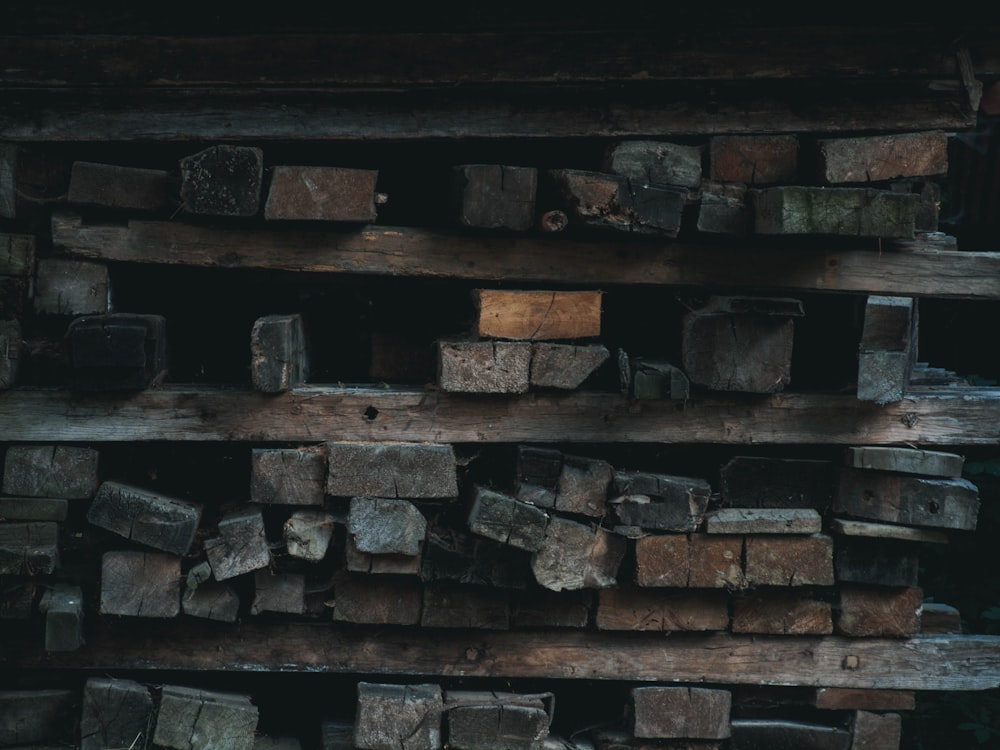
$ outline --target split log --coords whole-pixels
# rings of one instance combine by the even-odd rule
[[[309,372],[309,361],[304,330],[301,316],[297,314],[284,315],[269,315],[256,320],[251,331],[250,351],[251,355],[250,369],[254,388],[265,393],[280,393],[291,389],[306,382]]]
[[[358,551],[373,554],[387,554],[418,555],[428,527],[426,519],[413,503],[399,498],[353,497],[350,502],[347,524],[348,533],[352,535]]]
[[[830,603],[782,590],[770,590],[750,593],[734,597],[733,608],[732,633],[739,633],[787,635],[827,635],[833,633],[832,608]]]
[[[170,212],[177,204],[177,186],[167,171],[129,167],[82,161],[75,161],[72,166],[68,194],[68,203],[114,209],[153,212]]]
[[[212,580],[207,580],[194,587],[188,586],[182,598],[182,606],[184,614],[195,617],[233,623],[237,622],[240,606],[240,600],[236,592],[227,584]]]
[[[845,465],[853,468],[876,470],[948,478],[961,478],[964,464],[964,457],[958,454],[938,451],[884,446],[865,446],[847,448]]]
[[[424,581],[450,581],[509,589],[524,589],[531,576],[529,553],[488,539],[475,537],[450,528],[432,526],[429,530],[420,573]]]
[[[912,544],[892,540],[845,537],[837,540],[835,551],[835,573],[838,581],[895,587],[916,587],[918,583],[919,563],[917,551]]]
[[[543,510],[504,494],[481,487],[476,487],[468,519],[468,524],[471,531],[499,542],[530,551],[537,551],[542,545],[549,516]]]
[[[928,529],[834,518],[829,523],[831,532],[837,534],[850,537],[894,540],[941,544],[948,543],[949,539],[946,532]]]
[[[180,608],[181,558],[175,555],[131,550],[107,551],[102,558],[100,605],[100,614],[158,618],[168,618],[178,616]]]
[[[530,386],[568,390],[576,389],[601,366],[610,356],[607,348],[602,345],[575,345],[535,342],[532,346],[529,381]]]
[[[676,186],[695,189],[700,186],[702,175],[702,147],[678,144],[661,141],[631,140],[617,143],[609,148],[604,161],[604,170],[627,178],[637,184],[661,187]]]
[[[606,500],[614,475],[614,469],[607,461],[578,456],[564,455],[554,499],[554,509],[559,512],[579,514],[592,517],[603,517],[606,512]]]
[[[320,506],[324,504],[327,473],[327,451],[322,445],[313,447],[281,449],[253,448],[251,454],[251,479],[250,498],[252,503],[268,505],[273,504],[304,506]]]
[[[45,651],[74,651],[82,645],[83,595],[79,586],[57,583],[45,592],[39,604],[39,611],[45,615]]]
[[[614,474],[611,503],[621,524],[653,530],[674,531],[695,531],[703,520],[711,494],[711,486],[703,479],[642,472],[619,471]]]
[[[720,469],[720,487],[724,504],[729,506],[759,508],[812,508],[821,511],[830,508],[836,479],[836,472],[833,462],[819,460],[779,459],[762,457],[736,456]]]
[[[623,392],[636,400],[660,399],[686,400],[690,394],[690,383],[687,377],[679,367],[667,362],[650,361],[642,359],[629,359],[625,353],[620,351],[619,356],[620,375],[623,385]]]
[[[487,340],[478,342],[444,341],[437,342],[437,384],[443,391],[474,393],[524,393],[529,389],[532,345],[524,341],[512,342]]]
[[[944,175],[948,170],[948,138],[945,132],[916,132],[842,138],[819,139],[818,144],[820,178],[826,184],[881,182],[899,178]]]
[[[440,686],[432,684],[393,685],[363,682],[358,683],[358,696],[355,720],[354,745],[361,750],[437,750],[442,744],[442,722],[443,696]]]
[[[925,602],[921,608],[920,623],[920,634],[962,634],[962,620],[960,612],[957,608],[941,603]]]
[[[18,379],[22,357],[22,330],[19,320],[0,320],[0,390],[8,389],[14,386]],[[3,314],[3,306],[0,302],[0,314]]]
[[[834,581],[833,554],[833,539],[820,533],[808,536],[781,536],[759,535],[745,537],[745,577],[750,585],[792,586],[815,585],[832,585]]]
[[[584,590],[557,592],[534,588],[523,592],[516,597],[512,607],[512,626],[517,629],[522,628],[584,628],[589,624],[591,611],[593,607],[593,592]]]
[[[376,221],[375,192],[378,171],[335,167],[276,166],[272,170],[270,187],[264,210],[264,218],[270,220],[308,220],[354,222],[366,223]]]
[[[723,508],[706,516],[706,531],[710,534],[810,534],[819,533],[822,529],[822,518],[816,510],[809,508],[800,509],[788,508]]]
[[[193,688],[165,685],[162,690],[153,741],[156,745],[179,750],[188,750],[195,747],[209,747],[219,750],[245,750],[252,747],[258,722],[258,710],[247,695],[202,690]]]
[[[728,135],[711,137],[709,145],[710,178],[716,181],[757,185],[785,183],[796,183],[798,179],[798,138],[794,135]]]
[[[849,731],[828,726],[789,721],[750,719],[733,719],[731,726],[731,746],[733,750],[776,750],[780,748],[793,748],[797,750],[851,750],[852,735]]]
[[[6,580],[0,588],[0,620],[26,619],[31,618],[35,600],[36,584],[30,580],[14,581]]]
[[[748,192],[746,186],[704,181],[699,192],[701,196],[698,209],[697,230],[704,233],[721,234],[744,237],[752,233],[753,225],[753,211],[749,201]]]
[[[331,514],[318,510],[301,510],[293,513],[283,526],[283,536],[289,555],[295,558],[313,562],[320,562],[326,555],[333,536],[334,518]]]
[[[468,628],[498,630],[507,630],[510,626],[510,604],[509,595],[505,592],[482,587],[466,586],[448,583],[432,583],[424,587],[422,612],[420,623],[422,627],[439,628]]]
[[[341,574],[334,581],[334,621],[365,624],[418,626],[421,620],[422,591],[419,582],[406,577],[353,575]]]
[[[87,499],[93,497],[98,488],[98,472],[99,452],[95,449],[58,445],[42,445],[38,446],[12,446],[7,449],[4,463],[3,492],[8,495],[23,495],[35,498]]]
[[[630,705],[633,734],[639,738],[727,739],[730,735],[730,715],[733,695],[727,690],[699,688],[651,686],[632,688],[630,692]]]
[[[855,584],[847,584],[840,587],[840,599],[839,616],[836,623],[836,633],[851,637],[868,637],[872,636],[895,637],[910,637],[920,632],[920,616],[923,594],[920,588],[890,588],[866,586]]]
[[[532,555],[531,568],[537,582],[543,587],[554,591],[571,590],[586,588],[602,588],[615,585],[617,573],[626,551],[625,539],[601,529],[554,516],[549,521],[542,546]]]
[[[257,148],[223,145],[217,145],[180,159],[180,197],[183,210],[190,214],[220,216],[248,217],[256,215],[259,209],[263,172],[263,152]]]
[[[917,307],[914,299],[873,295],[868,298],[865,310],[865,318],[859,350],[858,382],[857,393],[860,400],[873,401],[880,405],[901,400],[908,386],[912,367],[916,357]]]
[[[59,565],[58,524],[50,522],[0,523],[0,575],[29,576],[48,575],[54,573]]]
[[[151,740],[151,728],[154,722],[154,709],[152,697],[146,687],[132,680],[102,677],[89,677],[84,685],[82,716],[80,726],[80,750],[105,750],[115,748],[141,747]]]
[[[916,477],[884,472],[847,468],[842,468],[840,472],[833,508],[835,512],[892,523],[966,530],[975,530],[979,507],[978,488],[965,479],[944,479]]]
[[[88,316],[77,318],[70,323],[66,335],[66,346],[70,372],[70,387],[76,390],[91,391],[142,390],[165,379],[168,366],[166,320],[160,315],[139,315],[114,313],[100,316]]]
[[[37,263],[33,300],[33,308],[36,313],[59,315],[100,315],[109,313],[109,279],[108,268],[106,264],[63,258],[41,258]]]
[[[669,534],[646,536],[635,540],[636,572],[636,584],[645,587],[740,588],[744,585],[742,565],[743,537],[709,537],[703,534]]]
[[[672,594],[644,589],[618,588],[610,588],[599,591],[595,620],[596,628],[603,631],[723,631],[729,628],[729,598],[724,591],[703,591]]]
[[[178,555],[185,555],[190,548],[200,521],[202,510],[201,505],[185,500],[171,497],[115,481],[105,481],[100,486],[87,514],[87,519],[90,523],[113,532],[127,539]]]
[[[355,442],[327,442],[328,467],[327,494],[344,497],[359,496],[387,498],[438,499],[454,498],[458,495],[456,458],[452,446],[447,444],[387,442],[377,443]]]
[[[303,574],[289,573],[274,573],[267,569],[259,569],[254,572],[255,594],[250,614],[256,615],[262,612],[274,612],[290,614],[304,614],[306,610],[305,601],[305,578]]]
[[[447,726],[447,746],[462,750],[496,750],[501,747],[510,750],[541,750],[543,741],[548,735],[551,717],[544,700],[540,696],[484,691],[450,690],[444,695],[444,708]]]
[[[765,189],[754,194],[754,231],[759,234],[780,235],[828,235],[893,239],[911,239],[914,235],[917,199],[915,195],[868,188],[827,188],[792,186]]]
[[[853,715],[851,724],[853,733],[853,741],[850,750],[898,750],[900,745],[902,726],[902,717],[897,713],[887,713],[881,714],[863,710],[858,710]]]
[[[423,563],[422,554],[409,555],[399,554],[373,554],[359,551],[353,538],[350,534],[346,540],[345,547],[346,569],[351,572],[374,574],[420,575]]]
[[[74,710],[77,699],[75,691],[58,689],[38,690],[0,690],[0,746],[27,746],[33,743],[68,741],[74,722]]]
[[[464,226],[493,229],[528,230],[534,226],[537,188],[537,172],[536,168],[483,164],[473,164],[453,167],[453,193],[458,221]]]
[[[216,580],[221,581],[270,566],[271,558],[265,531],[263,515],[260,509],[248,507],[226,514],[218,523],[219,536],[205,541],[204,549]]]
[[[814,704],[817,708],[835,710],[896,711],[909,711],[916,708],[915,691],[909,691],[873,689],[841,688],[833,688],[825,687],[816,689]]]

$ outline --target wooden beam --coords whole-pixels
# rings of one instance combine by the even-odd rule
[[[948,388],[911,394],[906,401],[880,408],[845,394],[785,394],[691,399],[682,404],[671,401],[631,401],[617,394],[579,391],[563,395],[543,394],[487,398],[474,394],[450,394],[430,390],[306,386],[278,395],[258,394],[248,389],[169,386],[127,395],[75,395],[56,389],[15,388],[0,393],[0,418],[6,440],[13,442],[136,441],[258,441],[318,442],[331,438],[353,441],[432,441],[445,443],[538,442],[624,442],[754,444],[857,444],[1000,445],[1000,389]]]
[[[127,226],[85,225],[78,215],[56,214],[52,221],[53,244],[63,254],[97,260],[226,268],[248,268],[325,273],[346,273],[516,281],[555,281],[568,284],[628,284],[722,286],[746,289],[784,289],[1000,300],[1000,252],[970,252],[941,248],[949,244],[927,239],[901,244],[859,242],[852,246],[811,238],[804,244],[771,242],[718,246],[628,238],[613,243],[550,237],[470,235],[419,229],[371,226],[358,230],[279,231],[264,229],[223,229],[172,222],[132,220]]]
[[[240,624],[184,622],[184,627],[145,618],[141,623],[104,620],[94,624],[82,649],[55,656],[45,653],[39,644],[7,642],[7,663],[11,669],[266,671],[421,675],[464,678],[495,677],[620,680],[625,663],[632,681],[789,685],[907,690],[981,690],[1000,686],[1000,636],[940,636],[903,639],[776,636],[673,633],[668,640],[658,633],[453,630],[443,639],[438,631],[337,629],[326,623]]]

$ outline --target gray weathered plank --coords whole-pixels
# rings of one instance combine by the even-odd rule
[[[219,750],[244,750],[253,746],[253,739],[258,721],[258,709],[251,701],[250,696],[169,685],[164,685],[159,705],[153,741],[156,745],[183,750],[196,747],[215,748]]]
[[[147,688],[135,681],[108,677],[89,677],[84,685],[82,717],[80,726],[81,750],[105,750],[109,748],[128,747],[139,738],[141,744],[149,741],[154,723],[154,710],[152,696]]]
[[[170,497],[141,488],[114,481],[105,481],[101,485],[87,513],[87,520],[91,523],[139,543],[179,555],[186,554],[192,543],[201,518],[202,509],[200,505],[183,499]]]

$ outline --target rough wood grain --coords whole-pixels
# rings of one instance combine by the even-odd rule
[[[458,495],[455,454],[452,446],[444,444],[392,442],[385,443],[369,442],[332,442],[326,442],[328,462],[327,494],[338,496],[362,496],[388,498],[433,499],[453,498]]]
[[[67,199],[70,204],[80,204],[112,209],[157,212],[171,211],[177,204],[177,187],[169,173],[163,170],[137,168],[82,161],[75,161],[72,166]]]
[[[582,385],[610,356],[607,348],[602,345],[572,345],[536,341],[532,345],[529,379],[530,386],[541,388],[554,388],[566,390],[572,390]]]
[[[345,551],[346,569],[351,572],[374,574],[420,575],[423,563],[423,558],[421,554],[412,555],[390,554],[373,554],[359,551],[352,536],[348,535],[345,544]]]
[[[836,633],[851,637],[911,637],[920,631],[920,613],[924,593],[918,588],[889,588],[851,584],[840,586],[840,599],[839,616],[836,622]]]
[[[705,521],[706,532],[710,534],[812,534],[822,531],[822,519],[819,513],[811,508],[764,508],[760,509],[746,508],[724,508],[707,515]]]
[[[324,503],[327,472],[326,448],[322,446],[299,448],[253,448],[251,452],[251,473],[250,498],[252,503],[304,506],[318,506]]]
[[[205,553],[211,566],[214,578],[221,581],[268,567],[271,561],[271,556],[265,530],[264,518],[261,509],[250,506],[246,506],[223,516],[218,523],[218,536],[206,540],[204,544]]]
[[[138,737],[144,742],[150,739],[151,729],[154,723],[154,710],[152,696],[147,688],[132,680],[107,677],[89,677],[83,687],[83,705],[80,729],[81,750],[104,750],[108,748],[127,747]]]
[[[254,573],[255,594],[250,612],[255,615],[264,612],[273,612],[289,614],[304,614],[306,610],[305,593],[305,575],[298,573],[276,573],[266,569],[257,569]]]
[[[874,713],[864,710],[857,710],[852,717],[853,740],[850,750],[899,750],[902,728],[902,716],[897,713]]]
[[[276,166],[271,171],[271,181],[268,195],[264,208],[264,218],[270,220],[315,220],[357,222],[363,223],[375,221],[377,217],[375,205],[375,190],[378,174],[376,170],[353,169],[338,167]]]
[[[48,575],[55,572],[60,563],[59,536],[59,526],[53,522],[0,523],[0,575],[9,576],[33,576]]]
[[[745,540],[745,572],[748,583],[754,585],[791,586],[816,585],[832,585],[834,581],[833,556],[833,539],[820,533],[808,536],[758,535],[747,536]]]
[[[22,495],[39,498],[87,499],[93,497],[98,488],[99,451],[91,448],[60,445],[16,446],[7,447],[4,463],[3,492],[8,495]]]
[[[740,183],[751,185],[762,185],[782,183],[793,184],[798,181],[798,138],[794,135],[741,135],[729,136],[722,135],[712,137],[709,142],[710,178],[719,182]]]
[[[730,735],[730,717],[732,694],[727,690],[680,687],[645,687],[631,688],[630,701],[633,734],[640,738],[650,738],[727,739]]]
[[[553,517],[549,521],[542,544],[532,555],[531,568],[537,582],[542,586],[553,591],[574,590],[586,588],[603,588],[615,585],[618,571],[626,551],[625,539],[602,529],[560,517]]]
[[[596,627],[603,631],[653,631],[662,632],[685,631],[722,631],[728,628],[730,620],[727,593],[720,591],[705,591],[673,593],[627,588],[609,588],[599,591],[595,620]]]
[[[835,512],[892,523],[966,530],[976,529],[979,506],[978,488],[972,483],[963,479],[946,479],[915,477],[892,473],[843,467],[840,471],[833,508]]]
[[[698,211],[697,228],[699,232],[746,237],[752,232],[753,222],[753,213],[747,189],[744,185],[705,181],[701,184]]]
[[[611,504],[617,517],[622,524],[653,530],[674,531],[694,531],[699,527],[704,517],[711,494],[711,487],[704,479],[683,477],[645,472],[617,471],[614,475]]]
[[[845,465],[856,468],[898,472],[902,473],[951,478],[961,477],[964,464],[964,457],[954,453],[909,448],[876,446],[848,447],[845,457]]]
[[[441,733],[443,698],[441,688],[437,685],[427,684],[405,685],[381,684],[362,681],[358,683],[358,697],[355,718],[354,745],[362,750],[434,750],[441,746]]]
[[[732,633],[755,633],[779,635],[827,635],[833,632],[832,608],[830,603],[782,590],[765,590],[734,597],[732,627]]]
[[[182,607],[184,614],[195,617],[232,623],[236,623],[241,603],[237,593],[227,584],[212,580],[207,580],[198,584],[196,588],[192,588],[189,584],[182,598]]]
[[[290,556],[310,562],[319,562],[325,557],[333,537],[334,525],[334,517],[329,513],[319,510],[300,510],[293,513],[283,525],[283,538]]]
[[[662,534],[642,537],[635,540],[636,573],[635,580],[638,586],[649,587],[740,588],[744,583],[742,565],[743,537],[709,537],[703,534]]]
[[[248,695],[211,691],[165,684],[162,690],[153,741],[156,745],[182,750],[198,747],[211,747],[220,750],[245,750],[253,745],[253,738],[258,722],[258,710]]]
[[[468,525],[472,532],[518,548],[530,551],[538,550],[544,541],[545,531],[548,521],[548,514],[543,510],[499,492],[477,486],[474,491],[473,500],[468,517]]]
[[[503,341],[486,340],[477,342],[457,341],[437,341],[437,384],[443,391],[473,393],[499,393],[514,394],[527,392],[530,384],[530,369],[532,345],[524,341]]]
[[[948,172],[948,138],[945,132],[924,132],[920,133],[902,133],[818,140],[820,177],[827,184],[880,182],[898,178],[943,175]]]
[[[921,608],[920,623],[920,634],[959,634],[963,632],[961,613],[954,607],[943,603],[925,602]]]
[[[916,357],[917,315],[916,301],[912,298],[871,295],[866,302],[864,325],[859,346],[857,391],[859,399],[873,401],[880,405],[900,400],[909,386],[910,374]]]
[[[450,690],[445,693],[445,704],[448,746],[461,750],[495,750],[501,747],[511,750],[541,750],[543,740],[548,736],[550,717],[542,697],[490,691]]]
[[[420,572],[421,578],[428,582],[439,580],[490,586],[507,589],[524,589],[531,578],[529,563],[531,553],[487,539],[464,533],[453,528],[434,524],[429,529]]]
[[[635,399],[664,399],[687,400],[690,395],[690,381],[679,367],[667,362],[643,360],[638,358],[623,361],[619,354],[620,375],[623,385],[623,391]]]
[[[592,517],[603,517],[606,513],[606,501],[613,477],[613,468],[606,460],[564,454],[556,487],[553,508],[559,512],[579,514]]]
[[[841,688],[820,688],[816,690],[814,704],[818,708],[837,710],[898,711],[910,711],[916,707],[915,691],[880,690]]]
[[[141,488],[115,481],[105,481],[101,485],[87,513],[87,519],[90,523],[113,532],[127,539],[178,555],[186,555],[192,543],[201,518],[202,507],[198,504],[179,498],[170,497]]]
[[[516,595],[512,603],[512,628],[582,628],[588,625],[593,604],[593,593],[588,591],[551,592],[534,588],[530,588]]]
[[[423,589],[423,603],[420,626],[430,628],[467,628],[497,630],[507,630],[510,626],[510,604],[508,592],[477,586],[467,586],[451,583],[429,583]]]
[[[530,167],[519,167],[490,164],[459,165],[453,168],[453,198],[459,223],[465,226],[492,229],[506,229],[520,231],[531,229],[535,222],[535,205],[537,190],[537,169]]]
[[[181,558],[173,555],[132,550],[119,550],[105,553],[102,558],[100,608],[100,614],[121,615],[150,618],[172,618],[180,613]]]
[[[255,388],[266,393],[284,392],[307,381],[309,373],[309,359],[303,322],[299,314],[271,315],[260,318],[254,322],[250,336],[250,362],[251,378]]]
[[[521,340],[547,340],[599,337],[601,330],[601,308],[603,293],[599,291],[554,291],[477,289],[473,291],[473,299],[477,312],[476,332],[477,336]]]
[[[605,171],[622,176],[640,183],[658,186],[679,186],[694,189],[700,186],[702,175],[702,147],[659,141],[630,140],[617,143],[611,146],[605,156],[604,165]]]
[[[398,498],[354,497],[350,502],[346,528],[353,537],[354,543],[358,551],[371,554],[384,554],[417,555],[426,536],[427,524],[425,517],[414,504],[407,500]]]
[[[422,591],[419,581],[395,576],[342,575],[334,579],[334,607],[333,618],[335,622],[342,622],[385,625],[419,625],[421,616]]]
[[[829,527],[832,533],[850,537],[861,537],[942,544],[950,542],[947,532],[921,528],[835,518],[830,520]]]
[[[263,152],[258,148],[228,145],[216,145],[180,159],[180,199],[183,210],[191,214],[202,215],[244,217],[253,216],[258,212],[263,175]]]
[[[786,235],[827,235],[905,239],[912,238],[915,230],[916,196],[866,188],[817,188],[796,186],[764,189],[754,195],[754,231],[759,234]]]
[[[43,258],[38,260],[33,298],[33,308],[36,313],[59,315],[81,315],[104,314],[109,313],[109,283],[108,268],[106,264],[62,258]]]

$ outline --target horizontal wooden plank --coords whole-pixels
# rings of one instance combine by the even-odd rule
[[[172,385],[133,394],[76,394],[56,389],[16,388],[0,393],[0,422],[5,440],[13,442],[134,441],[170,440],[183,441],[430,441],[447,443],[544,442],[621,442],[755,444],[1000,444],[1000,389],[955,388],[909,394],[906,401],[882,407],[855,399],[853,394],[784,394],[694,398],[684,402],[661,400],[630,401],[618,394],[580,391],[563,395],[539,393],[508,397],[445,393],[431,390],[358,387],[303,386],[278,395],[256,393],[248,389]]]
[[[906,244],[904,249],[864,242],[848,245],[815,238],[791,243],[771,242],[725,246],[652,240],[584,241],[561,237],[468,235],[423,229],[371,226],[350,230],[278,231],[266,229],[224,229],[173,222],[131,220],[127,226],[83,224],[78,214],[56,214],[52,221],[53,244],[63,254],[99,260],[227,268],[249,268],[328,273],[344,273],[514,281],[553,281],[570,284],[625,284],[727,286],[738,288],[802,290],[1000,300],[1000,253],[940,249],[942,237],[933,236]]]
[[[336,629],[325,623],[255,624],[230,625],[185,621],[182,625],[147,620],[140,623],[100,621],[87,633],[86,644],[77,651],[53,656],[42,651],[39,644],[8,641],[7,663],[11,668],[116,670],[151,669],[399,674],[450,677],[497,677],[620,680],[625,672],[631,681],[722,683],[909,690],[979,690],[1000,686],[1000,636],[940,636],[903,639],[773,636],[740,636],[673,633],[668,640],[658,633],[606,633],[563,631],[483,631],[449,630],[445,639],[437,629]]]

